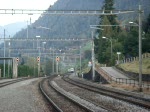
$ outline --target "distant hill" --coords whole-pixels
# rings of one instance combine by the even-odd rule
[[[22,29],[24,28],[24,30],[27,26],[27,23],[25,22],[15,22],[17,23],[12,23],[4,26],[0,26],[0,36],[1,38],[4,37],[4,28],[5,30],[5,38],[11,37],[10,38],[12,37],[18,32]],[[3,41],[0,41],[0,48],[3,48],[4,44],[3,46]]]
[[[4,32],[4,28],[6,32],[5,31],[6,35],[6,38],[10,36],[11,37],[12,37],[19,31],[23,28],[26,28],[27,24],[26,22],[15,22],[17,23],[13,23],[3,26],[0,27],[0,33],[1,31],[0,35],[4,36],[2,35],[5,35],[1,32]]]

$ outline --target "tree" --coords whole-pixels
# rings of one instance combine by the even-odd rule
[[[112,26],[105,26],[107,27],[103,27],[103,30],[101,34],[103,35],[101,36],[104,36],[108,38],[110,38],[112,35],[113,31]],[[111,23],[108,18],[109,17],[105,16],[104,17],[102,21],[102,25],[111,25]]]
[[[99,39],[95,39],[95,42],[97,43],[95,43],[97,47],[95,51],[96,52],[98,61],[102,63],[103,63],[107,62],[105,61],[111,59],[110,57],[111,55],[106,54],[106,48],[107,50],[110,46],[109,40],[108,42],[106,39],[102,39],[103,36],[109,38],[111,38],[112,32],[112,27],[110,26],[108,27],[103,27],[104,30],[99,32]],[[110,25],[110,23],[107,17],[108,16],[104,16],[103,20],[101,22],[102,25],[107,25],[105,24]],[[103,33],[100,33],[101,32]]]
[[[145,53],[147,52],[150,53],[150,29],[149,32],[147,32],[144,36],[142,40],[142,52]]]
[[[90,60],[91,60],[91,50],[85,50],[84,53],[84,58]]]
[[[142,38],[143,38],[142,43],[142,49],[143,53],[148,52],[150,52],[150,13],[146,21],[144,22],[143,27],[144,32],[145,32]]]
[[[116,15],[109,15],[109,16],[102,15],[100,16],[100,20],[99,24],[102,25],[110,25],[110,26],[106,26],[102,28],[105,30],[101,31],[97,30],[98,34],[99,32],[99,37],[98,41],[96,38],[95,41],[95,46],[96,46],[95,50],[96,56],[98,60],[99,63],[106,63],[112,65],[112,61],[111,58],[112,60],[110,53],[111,45],[110,47],[110,42],[108,40],[112,39],[115,39],[115,35],[118,33],[120,28],[119,28],[115,26],[111,26],[112,25],[117,25]],[[113,4],[114,6],[114,0],[105,0],[104,3],[103,8],[102,6],[102,11],[103,9],[105,13],[110,13],[110,11],[114,10]],[[104,36],[106,37],[110,39],[106,40],[107,39],[102,39],[103,35]]]
[[[54,60],[47,60],[45,64],[45,71],[46,75],[48,75],[52,74],[53,66],[52,64],[54,63],[52,61]],[[54,67],[56,66],[55,64]]]
[[[147,19],[143,24],[143,29],[145,32],[146,33],[150,32],[150,13]]]
[[[106,11],[103,12],[107,13],[111,13],[109,12],[112,11],[116,8],[112,7],[114,6],[114,0],[105,0],[104,3],[103,7],[101,8]],[[116,20],[116,17],[118,16],[114,15],[107,15],[108,21],[109,21],[111,25],[117,25],[118,24]],[[118,27],[114,26],[112,26],[113,31],[118,32],[119,31]],[[101,18],[102,20],[106,17],[102,15],[102,16],[99,17]]]
[[[129,33],[127,37],[125,38],[124,43],[124,54],[126,58],[133,57],[138,55],[138,32],[137,28],[133,27],[134,28],[131,28]]]

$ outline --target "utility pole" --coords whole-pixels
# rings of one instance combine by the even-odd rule
[[[8,60],[8,78],[10,75],[9,76],[10,72],[9,74],[10,71],[10,60]],[[10,41],[8,44],[9,48],[9,50],[8,53],[9,51],[9,56],[7,57],[10,57]]]
[[[95,78],[95,59],[94,46],[94,31],[91,32],[92,40],[92,72],[93,76],[92,74],[92,79],[94,82]],[[95,29],[100,30],[104,30],[101,28],[95,27],[91,27],[91,26],[89,27]]]
[[[93,73],[92,78],[94,82],[95,79],[95,62],[94,49],[94,43],[93,30],[92,32],[92,75]]]
[[[4,30],[4,59],[5,57],[5,28]],[[4,79],[5,77],[5,58],[4,60],[4,69],[3,72],[4,70],[3,74]]]
[[[40,63],[41,59],[40,46],[40,41],[38,41],[38,39],[37,40],[37,44],[38,54],[40,55],[38,55],[40,59],[38,63],[38,78],[40,75]],[[40,36],[35,36],[37,37],[35,38],[40,38]]]
[[[111,45],[111,65],[112,63],[112,52],[113,54],[112,47],[112,38],[110,39]]]
[[[53,49],[53,57],[52,55],[53,63],[53,75],[54,73],[54,60],[55,62],[54,53],[54,47]]]
[[[142,15],[141,17],[142,12],[141,5],[139,5],[139,91],[142,92],[142,44],[141,35],[142,25],[142,21],[141,23]],[[140,4],[141,4],[141,3],[140,2]]]
[[[27,40],[28,38],[28,20],[27,22]]]
[[[58,67],[59,65],[58,64],[59,58],[56,54],[56,73],[58,76]]]
[[[81,73],[81,45],[80,47],[80,75]]]
[[[40,43],[39,46],[39,55],[40,59],[38,67],[39,74],[38,72],[38,78],[40,75],[40,73],[41,69],[40,71],[41,65],[40,66],[41,62],[41,54],[40,47]]]
[[[29,37],[29,33],[28,24],[28,20],[27,23],[27,41],[26,46],[28,46],[28,41],[29,43],[28,39]],[[29,57],[29,54],[27,54],[27,57]]]

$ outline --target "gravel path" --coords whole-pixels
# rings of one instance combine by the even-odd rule
[[[128,79],[128,77],[121,73],[117,71],[112,67],[100,67],[110,75],[116,78],[124,78]]]
[[[38,82],[42,79],[40,78],[35,78],[37,79],[32,79],[16,83],[2,88],[0,88],[0,112],[47,112],[51,111],[49,110],[47,105],[44,100],[42,95],[39,93],[38,86]]]

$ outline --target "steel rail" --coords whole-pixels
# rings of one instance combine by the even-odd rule
[[[60,112],[64,112],[52,101],[53,100],[49,98],[49,97],[44,90],[42,86],[42,85],[46,79],[46,78],[42,80],[39,84],[39,86],[40,90],[46,99],[50,104],[52,104],[53,107],[55,111]]]
[[[72,102],[81,108],[87,111],[88,112],[92,112],[94,111],[89,108],[83,105],[71,98],[66,95],[53,86],[50,82],[50,80],[51,80],[53,79],[49,79],[49,86],[53,88],[57,93],[64,97],[71,102]],[[40,82],[39,86],[42,93],[47,100],[53,105],[55,110],[59,112],[63,112],[51,98],[49,98],[49,97],[45,91],[44,90],[42,86],[42,85],[46,79],[44,79]]]
[[[78,102],[72,98],[68,96],[64,93],[63,93],[58,89],[50,83],[50,82],[49,80],[49,84],[54,90],[55,88],[55,92],[56,91],[60,94],[62,95],[70,101],[74,103],[88,112],[93,112],[93,110],[88,107],[87,107],[84,105]]]
[[[82,88],[87,89],[91,91],[92,91],[108,96],[118,99],[129,102],[133,104],[140,105],[138,106],[144,107],[150,109],[150,99],[148,99],[135,95],[129,93],[129,94],[126,92],[120,90],[118,91],[114,89],[112,89],[105,87],[96,87],[92,85],[83,83],[84,82],[74,80],[69,78],[70,77],[63,77],[64,81],[68,82],[69,83],[73,84]]]

